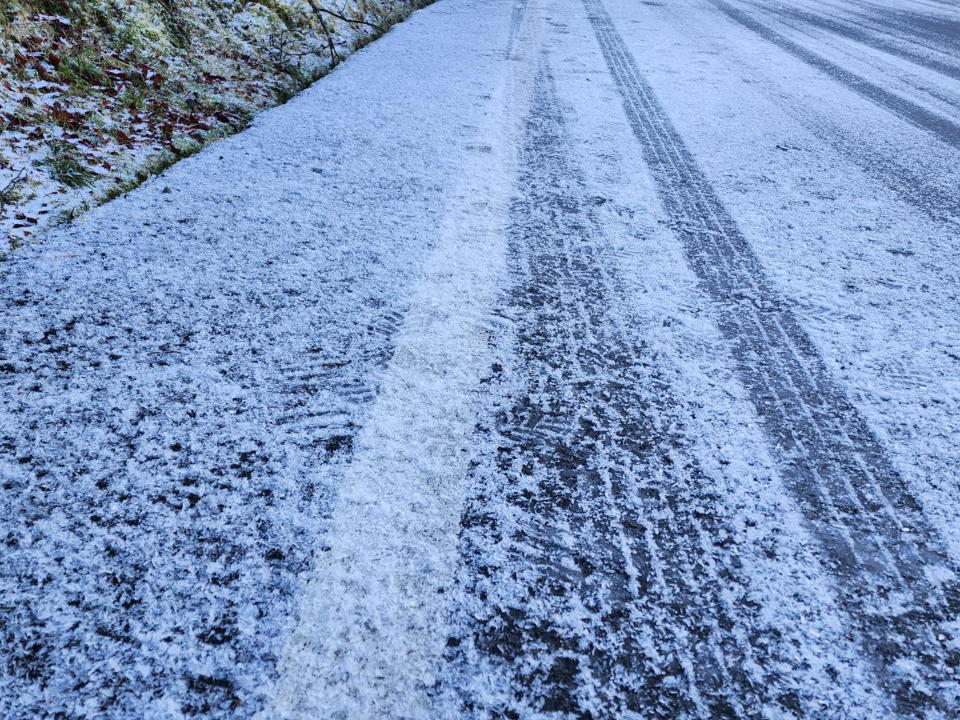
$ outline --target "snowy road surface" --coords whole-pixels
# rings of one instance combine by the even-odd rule
[[[941,0],[443,0],[416,14],[290,103],[261,116],[249,131],[220,143],[0,265],[0,475],[3,518],[0,560],[0,717],[14,719],[672,719],[946,720],[960,715],[960,9]]]

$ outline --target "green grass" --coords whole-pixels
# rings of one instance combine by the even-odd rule
[[[46,157],[40,162],[47,168],[54,179],[66,186],[74,189],[91,187],[99,176],[87,166],[74,147],[68,143],[60,141],[51,141]]]
[[[94,51],[88,49],[84,49],[73,55],[67,57],[61,62],[58,72],[62,80],[72,88],[81,91],[92,85],[105,85],[109,84],[109,78],[100,66],[100,59]]]

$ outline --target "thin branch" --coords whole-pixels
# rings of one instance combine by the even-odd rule
[[[336,64],[343,60],[336,49],[332,34],[329,29],[322,16],[318,14],[318,19],[327,41],[331,59],[331,63]],[[313,7],[318,11],[322,8]]]
[[[11,196],[16,186],[26,180],[26,169],[21,169],[14,177],[4,188],[0,189],[0,211],[1,213],[12,200]]]
[[[386,28],[376,24],[363,20],[357,19],[353,19],[323,7],[314,6],[314,9],[319,12],[325,13],[350,24],[356,24],[365,25],[373,28],[382,33],[386,32]]]

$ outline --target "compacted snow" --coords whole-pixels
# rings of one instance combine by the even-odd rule
[[[15,718],[635,718],[938,719],[957,717],[960,695],[960,185],[960,13],[938,2],[669,0],[445,0],[419,12],[296,99],[118,201],[10,257],[0,270],[0,476],[5,517],[0,565],[0,716]]]

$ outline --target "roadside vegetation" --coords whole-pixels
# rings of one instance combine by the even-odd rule
[[[370,42],[426,2],[422,0],[51,0],[6,0],[0,8],[0,253],[36,237],[41,230],[126,191],[212,141],[242,129],[258,111],[286,101],[330,69],[351,52]]]

